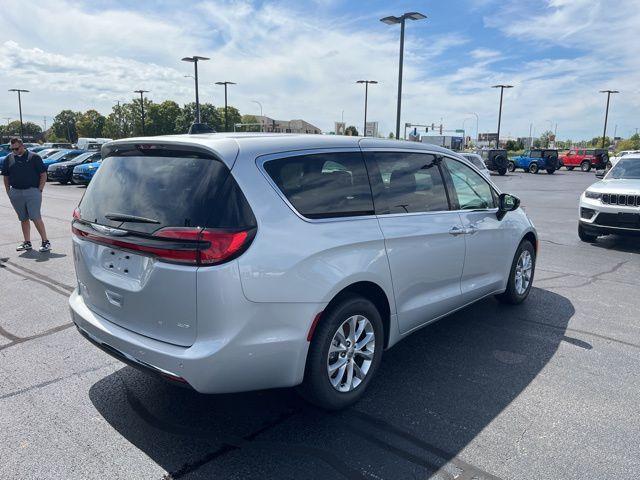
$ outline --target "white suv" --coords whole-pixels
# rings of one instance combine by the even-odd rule
[[[208,394],[301,385],[300,390],[308,400],[328,409],[342,408],[360,398],[377,369],[384,351],[412,332],[490,294],[507,303],[519,303],[528,296],[533,279],[537,245],[536,232],[514,196],[503,194],[463,157],[434,145],[343,136],[209,134],[121,140],[109,143],[102,150],[104,160],[73,216],[73,248],[78,284],[69,301],[73,320],[84,337],[123,361]]]
[[[640,155],[630,154],[624,156],[616,162],[615,166],[604,175],[604,171],[596,176],[604,179],[592,185],[582,194],[579,204],[579,216],[578,235],[581,240],[587,242],[594,242],[598,236],[611,234],[626,235],[640,235]]]

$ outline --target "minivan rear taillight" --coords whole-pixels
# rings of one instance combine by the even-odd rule
[[[205,265],[219,264],[235,256],[248,246],[250,230],[231,231],[220,229],[210,229],[174,228],[163,228],[153,235],[158,237],[185,240],[194,240],[199,242],[203,246],[197,250],[197,263]],[[169,257],[173,254],[168,253]]]
[[[238,230],[188,228],[164,228],[149,236],[145,236],[132,234],[121,237],[114,237],[103,234],[95,230],[89,225],[74,222],[72,229],[74,234],[83,239],[102,244],[151,255],[162,261],[193,265],[215,265],[231,260],[241,254],[250,245],[255,233],[255,229]]]

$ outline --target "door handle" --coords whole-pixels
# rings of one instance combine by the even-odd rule
[[[462,235],[466,233],[464,228],[463,228],[459,226],[454,226],[449,230],[449,234],[455,236]]]
[[[471,225],[464,229],[466,234],[472,235],[476,233],[478,230],[478,229],[475,225]]]

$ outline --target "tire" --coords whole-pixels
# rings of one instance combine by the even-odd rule
[[[515,305],[521,303],[526,299],[530,292],[534,278],[536,257],[535,251],[532,243],[528,240],[524,240],[520,243],[513,260],[508,279],[507,288],[504,293],[496,295],[496,299],[502,303],[511,304]],[[530,261],[530,270],[528,276],[524,276],[521,259],[526,263],[527,254]],[[518,284],[517,276],[518,271],[523,282]],[[528,280],[525,287],[525,280]]]
[[[514,172],[516,168],[515,165],[516,164],[512,161],[509,161],[508,163],[507,170],[510,172]]]
[[[580,224],[578,226],[578,235],[581,241],[589,243],[592,243],[596,241],[597,237],[597,235],[588,234],[585,230],[583,226]]]
[[[571,166],[569,167],[565,167],[568,169],[566,170],[573,171],[575,167]]]
[[[355,295],[348,295],[341,299],[332,307],[324,312],[314,332],[307,358],[303,383],[298,388],[299,393],[309,402],[323,409],[332,410],[342,409],[356,402],[361,398],[379,366],[384,345],[384,331],[381,316],[374,304],[366,298]],[[373,352],[370,359],[358,353],[356,348],[338,341],[338,331],[341,331],[346,342],[353,341],[349,334],[354,321],[358,327],[366,325],[363,334],[373,334],[372,340],[368,341],[361,351],[370,353],[373,346]],[[360,379],[353,371],[351,384],[347,386],[349,366],[356,365],[361,372],[367,362],[364,378]],[[345,359],[345,368],[340,367],[330,374],[329,370],[332,360],[335,364],[342,362],[341,358]],[[336,351],[330,355],[328,350],[332,347],[343,347],[347,351]],[[369,324],[360,323],[364,320]],[[367,335],[361,335],[362,340]]]
[[[61,185],[65,185],[69,182],[66,180],[60,180],[59,183]]]
[[[507,170],[506,168],[501,168],[503,169],[499,169],[498,172],[500,176],[504,176],[506,174]]]
[[[606,165],[606,170],[607,172],[612,168],[612,164],[609,160]]]
[[[537,174],[539,170],[538,164],[534,162],[533,162],[529,165],[528,170],[529,172],[533,174]]]
[[[554,174],[555,170],[556,169],[546,169],[547,174]]]
[[[587,160],[586,160],[582,162],[580,167],[582,172],[589,172],[591,169],[591,163]]]

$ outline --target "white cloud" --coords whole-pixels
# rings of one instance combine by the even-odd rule
[[[99,11],[71,0],[45,0],[32,7],[16,0],[5,0],[4,26],[0,34],[0,66],[5,74],[0,79],[0,91],[16,87],[31,89],[23,101],[26,115],[53,115],[63,108],[82,110],[92,107],[106,113],[117,100],[129,99],[136,88],[150,89],[150,99],[172,98],[180,103],[192,101],[193,91],[191,64],[179,62],[181,57],[198,53],[212,58],[200,64],[201,100],[221,104],[223,90],[212,83],[225,79],[239,83],[229,89],[229,100],[244,113],[258,113],[252,99],[262,102],[265,114],[277,118],[303,118],[329,131],[345,109],[345,122],[362,125],[363,88],[353,82],[364,77],[380,81],[369,90],[369,119],[380,121],[382,132],[394,131],[399,30],[379,23],[375,15],[365,22],[356,14],[346,18],[328,18],[332,1],[318,0],[323,8],[303,16],[294,6],[235,0],[189,4],[189,8],[167,4],[169,9],[143,12],[114,7]],[[638,107],[638,63],[633,30],[640,22],[633,0],[609,2],[578,0],[551,0],[542,11],[531,13],[518,2],[498,3],[503,12],[485,21],[492,34],[506,38],[504,53],[475,43],[468,32],[458,32],[454,23],[449,33],[423,42],[418,39],[419,28],[428,28],[418,21],[407,29],[404,82],[403,122],[429,123],[444,120],[446,128],[460,128],[469,111],[480,113],[481,131],[492,130],[497,118],[497,93],[488,87],[497,82],[513,83],[517,88],[505,93],[503,132],[527,135],[530,121],[542,126],[547,118],[558,122],[560,136],[589,137],[599,134],[604,101],[596,91],[609,86],[623,90],[625,101],[614,99],[611,121],[630,129]],[[506,48],[515,42],[524,46],[530,41],[539,46],[524,62]],[[0,94],[1,116],[17,116],[15,97]],[[566,55],[547,54],[549,45],[570,49]],[[469,47],[466,57],[448,54],[461,46]],[[498,4],[477,0],[477,8],[496,8]],[[34,28],[24,28],[25,17]]]

